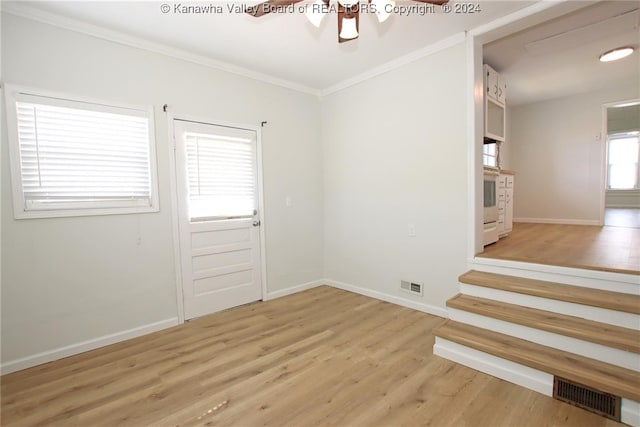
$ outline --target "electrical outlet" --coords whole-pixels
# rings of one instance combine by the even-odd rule
[[[408,227],[408,236],[411,237],[415,237],[416,235],[416,229],[414,224],[409,224]]]

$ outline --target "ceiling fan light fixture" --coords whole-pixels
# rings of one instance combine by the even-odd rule
[[[395,6],[395,0],[371,0],[371,4],[372,4],[376,14],[379,24],[387,20],[391,14],[393,9]]]
[[[324,0],[317,0],[306,10],[305,15],[311,24],[318,28],[328,11],[328,3]]]
[[[349,40],[357,38],[359,35],[355,16],[347,18],[347,17],[342,18],[342,23],[341,30],[339,34],[340,39]]]
[[[353,7],[353,6],[358,4],[359,2],[359,0],[338,0],[338,3],[342,6],[346,8],[348,8]]]
[[[629,46],[625,46],[608,51],[599,56],[599,60],[602,62],[609,62],[621,59],[630,55],[634,52],[634,48]]]

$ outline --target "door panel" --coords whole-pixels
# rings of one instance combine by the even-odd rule
[[[189,319],[262,299],[260,240],[258,207],[259,201],[257,178],[257,143],[255,131],[184,121],[175,119],[176,165],[179,213],[179,226],[183,295],[185,318]]]

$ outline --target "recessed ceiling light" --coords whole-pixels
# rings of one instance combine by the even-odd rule
[[[598,58],[602,62],[608,62],[617,60],[628,56],[632,54],[635,48],[632,47],[620,47],[604,53]]]

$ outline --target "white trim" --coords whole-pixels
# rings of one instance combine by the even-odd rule
[[[569,0],[542,0],[524,8],[516,11],[508,15],[500,17],[486,24],[474,28],[468,31],[468,34],[472,36],[485,36],[492,31],[499,30],[508,25],[537,14],[554,7]]]
[[[467,179],[468,191],[468,213],[467,217],[468,225],[467,253],[470,258],[483,251],[484,236],[483,221],[484,212],[482,183],[483,179],[483,153],[479,146],[483,138],[484,128],[483,106],[484,90],[484,78],[482,64],[482,47],[476,36],[469,36],[467,40],[467,118],[468,122],[467,131],[467,170],[469,171]]]
[[[2,375],[24,369],[81,353],[148,334],[175,326],[180,323],[177,318],[170,318],[122,331],[110,334],[84,341],[14,360],[3,363],[0,368]]]
[[[2,12],[80,33],[123,45],[141,49],[179,59],[196,64],[245,77],[255,80],[319,97],[320,90],[294,82],[221,61],[211,59],[205,56],[192,53],[188,51],[171,47],[102,27],[33,8],[17,2],[7,3],[3,2]]]
[[[358,75],[349,78],[320,91],[319,97],[326,96],[358,84],[378,76],[389,72],[436,53],[454,46],[465,41],[466,34],[462,32],[453,35],[422,48],[383,64]]]
[[[182,271],[182,267],[179,222],[179,210],[177,178],[177,161],[174,123],[176,120],[248,130],[256,132],[256,158],[258,181],[258,199],[259,211],[258,215],[261,222],[259,233],[260,237],[261,275],[261,300],[266,300],[268,294],[266,260],[266,246],[264,204],[262,130],[262,125],[251,125],[221,120],[214,120],[201,116],[176,113],[167,113],[170,148],[170,170],[172,214],[172,219],[174,247],[174,260],[176,271],[177,313],[181,323],[185,322]]]
[[[607,207],[605,208],[611,208],[630,209],[640,209],[640,204],[633,205],[615,204],[610,204],[605,206]],[[611,225],[614,226],[616,225]]]
[[[621,404],[621,422],[630,425],[634,427],[640,427],[640,403],[627,399],[623,398]]]
[[[262,125],[256,128],[256,160],[258,180],[258,219],[260,222],[259,230],[260,242],[261,266],[261,285],[262,289],[261,293],[263,302],[268,296],[268,282],[266,256],[266,221],[264,197],[263,164],[262,126]]]
[[[171,113],[167,113],[168,124],[169,162],[171,207],[172,217],[172,231],[174,251],[174,260],[176,287],[176,299],[178,320],[180,324],[185,322],[182,276],[181,253],[179,222],[179,208],[177,194],[177,189],[176,152],[175,129],[174,124],[175,116]]]
[[[583,225],[598,226],[602,225],[598,219],[589,220],[585,219],[578,219],[556,218],[539,218],[517,217],[513,221],[517,223],[533,223],[552,224],[575,225]]]
[[[597,225],[603,226],[605,221],[605,215],[606,203],[608,162],[608,138],[608,111],[607,104],[602,104],[601,127],[602,130],[600,135],[601,153],[601,161],[600,168],[601,166],[599,193],[599,224]]]
[[[266,293],[265,296],[264,301],[268,301],[286,296],[300,292],[320,286],[324,285],[325,281],[321,279],[317,280],[311,281],[299,285],[271,292]]]
[[[60,92],[20,85],[4,84],[4,90],[7,119],[6,123],[7,129],[14,219],[27,219],[129,214],[154,213],[160,211],[155,126],[155,108],[151,105],[128,104],[120,102],[77,95],[72,93]],[[132,115],[143,117],[148,120],[149,167],[150,193],[149,204],[136,205],[140,201],[111,201],[103,204],[89,201],[78,201],[72,204],[52,203],[49,209],[26,210],[22,178],[20,145],[18,131],[16,102],[26,95],[33,98],[33,102],[51,102],[46,98],[53,98],[57,101],[51,105],[68,104],[72,108],[104,112],[116,111],[120,114],[130,111]],[[87,104],[86,107],[78,104]]]
[[[436,336],[433,351],[435,355],[439,356],[512,383],[538,392],[548,396],[552,396],[553,384],[553,375],[507,360],[474,349]]]
[[[448,314],[446,309],[441,307],[422,303],[404,298],[365,288],[333,280],[325,279],[324,283],[335,288],[352,292],[405,307],[430,314],[441,317],[447,318]]]

